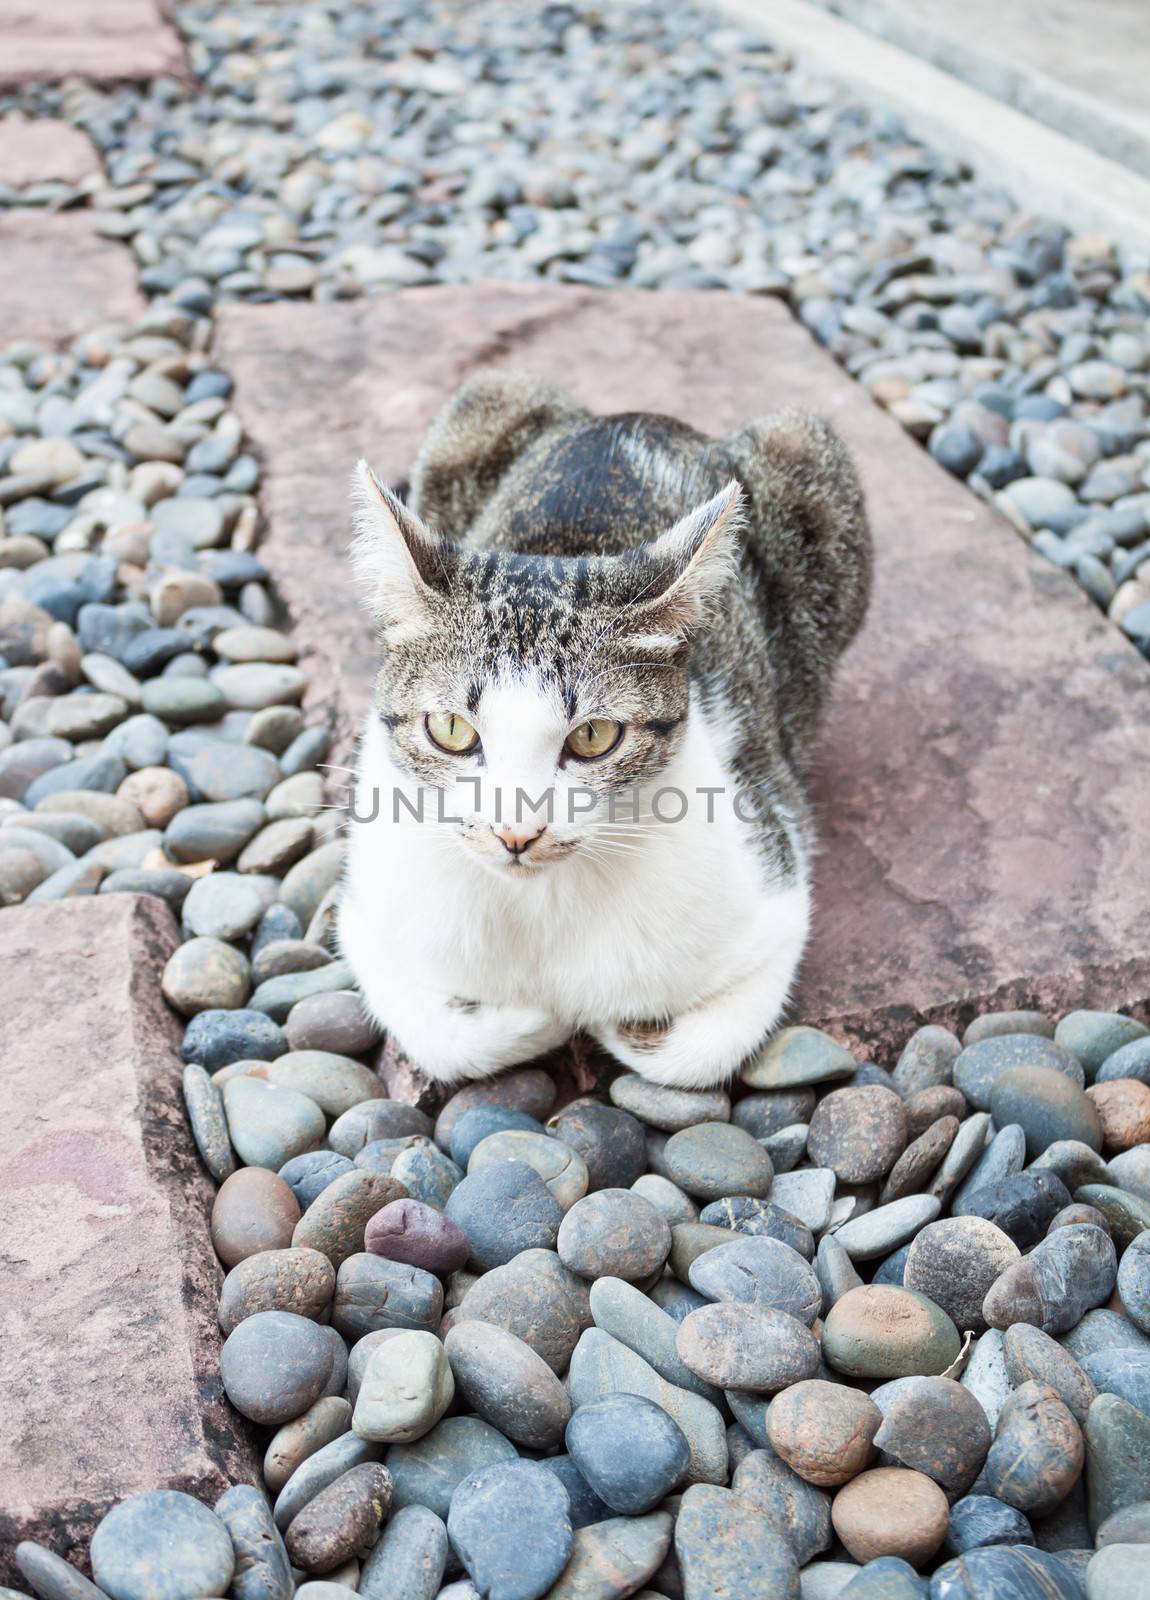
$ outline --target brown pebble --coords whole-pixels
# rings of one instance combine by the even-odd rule
[[[1111,1232],[1109,1222],[1102,1212],[1091,1205],[1079,1202],[1063,1207],[1051,1220],[1047,1229],[1048,1233],[1056,1228],[1083,1225],[1100,1227],[1107,1235]]]
[[[1098,1393],[1094,1383],[1062,1345],[1040,1329],[1024,1323],[1017,1323],[1007,1329],[1003,1337],[1002,1351],[1007,1374],[1015,1388],[1032,1381],[1047,1385],[1060,1397],[1080,1426],[1084,1426],[1089,1409]]]
[[[953,1142],[960,1125],[957,1116],[946,1116],[936,1121],[908,1146],[895,1164],[879,1197],[879,1204],[883,1205],[920,1191],[940,1163]]]
[[[947,1497],[931,1478],[909,1469],[880,1467],[861,1474],[836,1495],[831,1511],[833,1527],[850,1555],[863,1564],[884,1556],[899,1557],[917,1568],[929,1560],[940,1547],[950,1519]]]
[[[210,1226],[212,1242],[220,1259],[228,1269],[259,1252],[284,1249],[293,1243],[293,1231],[300,1219],[299,1203],[289,1186],[278,1174],[264,1168],[244,1167],[230,1175],[218,1190],[212,1208]]]
[[[914,1093],[905,1099],[904,1108],[907,1119],[907,1139],[914,1140],[921,1136],[932,1124],[944,1117],[953,1116],[961,1120],[967,1112],[967,1104],[960,1090],[951,1085],[937,1085]]]
[[[223,1284],[218,1309],[218,1322],[226,1337],[245,1318],[264,1311],[286,1311],[320,1321],[334,1294],[336,1271],[327,1257],[312,1249],[289,1248],[264,1251],[246,1258],[230,1270]]]
[[[816,1165],[833,1170],[842,1183],[865,1184],[881,1179],[890,1171],[907,1144],[906,1114],[898,1094],[880,1085],[865,1085],[835,1090],[818,1103],[810,1123],[807,1143],[809,1156]]]
[[[1085,1092],[1093,1103],[1102,1126],[1104,1151],[1108,1154],[1116,1154],[1150,1141],[1150,1086],[1133,1079],[1115,1079],[1094,1085]]]
[[[189,794],[186,783],[178,773],[167,767],[145,767],[130,773],[122,782],[116,792],[118,797],[136,806],[150,828],[164,829],[175,815],[188,804]]]
[[[716,1386],[771,1394],[813,1376],[819,1369],[819,1341],[799,1319],[773,1308],[745,1303],[721,1302],[699,1308],[687,1316],[679,1328],[676,1340],[678,1355],[693,1373]]]
[[[380,1524],[389,1511],[392,1497],[392,1479],[386,1468],[377,1462],[367,1462],[353,1467],[321,1491],[300,1510],[287,1528],[284,1538],[292,1563],[308,1572],[326,1573],[376,1541]]]
[[[803,1381],[777,1395],[767,1411],[767,1432],[773,1450],[804,1480],[821,1487],[835,1487],[847,1482],[864,1468],[875,1454],[873,1440],[882,1420],[882,1413],[868,1396],[847,1386],[818,1379]]]
[[[983,1491],[1026,1513],[1041,1517],[1055,1510],[1076,1483],[1086,1457],[1083,1435],[1069,1408],[1049,1384],[1027,1380],[1008,1397],[998,1418],[995,1437],[980,1480]]]
[[[347,1258],[362,1251],[365,1229],[372,1216],[386,1205],[406,1194],[403,1185],[385,1174],[359,1169],[345,1174],[323,1189],[297,1224],[291,1240],[291,1244],[319,1250],[338,1268]]]
[[[299,1417],[281,1427],[269,1442],[263,1463],[263,1477],[272,1496],[277,1495],[292,1474],[305,1459],[350,1429],[352,1410],[351,1402],[341,1397],[323,1396]]]
[[[452,1219],[422,1202],[409,1198],[401,1198],[388,1203],[371,1217],[365,1229],[364,1246],[366,1251],[398,1261],[421,1267],[440,1276],[446,1276],[464,1266],[471,1251],[467,1235]]]

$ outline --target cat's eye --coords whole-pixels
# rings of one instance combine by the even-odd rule
[[[623,732],[623,724],[615,720],[603,718],[591,718],[575,727],[568,736],[566,742],[566,750],[580,760],[590,760],[604,756],[618,744]]]
[[[430,741],[443,751],[453,754],[464,754],[473,750],[479,743],[479,736],[473,725],[456,712],[439,711],[426,714],[425,727]]]

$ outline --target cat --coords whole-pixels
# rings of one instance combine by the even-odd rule
[[[798,410],[778,411],[719,441],[661,414],[596,415],[530,378],[492,373],[469,380],[434,421],[413,469],[407,505],[359,463],[353,565],[379,629],[383,663],[361,741],[338,937],[372,1014],[427,1076],[448,1083],[483,1077],[542,1055],[582,1029],[626,1067],[660,1084],[702,1089],[726,1082],[779,1024],[809,931],[812,822],[803,784],[838,658],[860,628],[869,596],[872,546],[859,480],[848,450],[826,422]]]

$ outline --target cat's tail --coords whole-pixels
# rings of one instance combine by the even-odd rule
[[[725,442],[748,498],[744,572],[764,621],[776,674],[782,721],[793,760],[804,763],[827,699],[836,662],[862,625],[871,589],[872,544],[859,475],[850,451],[828,422],[806,411],[786,409],[753,421]]]

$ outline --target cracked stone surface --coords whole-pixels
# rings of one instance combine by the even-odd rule
[[[0,0],[0,35],[5,45],[0,57],[0,86],[59,80],[75,75],[99,82],[142,80],[165,74],[181,74],[185,69],[183,46],[169,20],[167,0],[53,0],[49,6],[31,0]]]
[[[0,1191],[6,1223],[0,1270],[7,1425],[0,1440],[0,1582],[21,1583],[10,1553],[21,1537],[40,1539],[58,1553],[84,1564],[91,1531],[112,1503],[135,1491],[170,1486],[212,1500],[231,1482],[255,1481],[255,1459],[242,1422],[227,1405],[218,1373],[219,1334],[214,1315],[221,1277],[205,1224],[214,1188],[200,1166],[183,1110],[179,1045],[182,1028],[160,996],[160,973],[179,936],[175,922],[162,901],[115,895],[25,907],[4,912],[0,972],[0,1058],[4,1063],[5,1114],[0,1127]]]
[[[495,285],[411,290],[356,305],[223,307],[217,354],[236,379],[239,412],[263,455],[270,534],[261,549],[294,615],[313,707],[334,717],[344,751],[371,687],[372,631],[356,607],[345,563],[348,476],[361,453],[387,478],[402,482],[430,418],[464,376],[483,367],[517,367],[559,383],[599,411],[656,408],[718,433],[782,404],[803,404],[831,417],[860,457],[879,551],[875,597],[866,629],[845,661],[814,784],[822,845],[816,868],[815,925],[795,1014],[824,1023],[859,1047],[892,1048],[923,1019],[957,1024],[994,1005],[1137,1007],[1150,996],[1150,940],[1142,912],[1150,882],[1140,820],[1150,779],[1150,667],[1091,607],[1069,577],[1032,556],[1010,526],[923,454],[775,301],[720,294],[599,292],[580,288]]]

